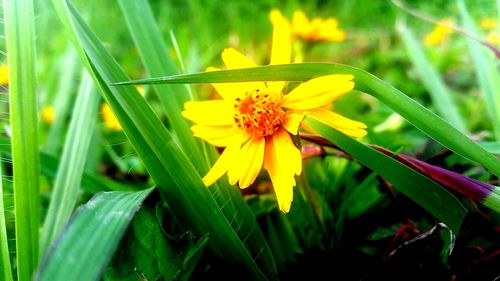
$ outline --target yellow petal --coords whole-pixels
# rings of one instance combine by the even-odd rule
[[[224,63],[227,69],[231,69],[250,68],[258,66],[254,62],[236,50],[232,48],[226,48],[223,52],[221,56]],[[245,92],[247,91],[259,89],[264,89],[265,87],[264,82],[259,82],[238,82],[244,90]]]
[[[213,145],[220,147],[226,147],[236,143],[240,144],[244,141],[241,140],[246,136],[246,140],[249,136],[245,131],[233,126],[234,125],[218,126],[194,125],[191,128],[194,136],[202,139]]]
[[[295,179],[295,175],[301,174],[302,164],[301,154],[299,150],[294,144],[288,132],[284,129],[280,129],[274,134],[266,139],[264,166],[267,169],[273,185],[280,210],[284,212],[288,212],[290,208],[293,197],[293,188],[296,184]]]
[[[297,132],[300,125],[304,117],[304,113],[288,113],[285,117],[285,122],[283,123],[283,127],[289,132],[294,135],[297,135]]]
[[[221,177],[228,171],[228,168],[234,158],[235,153],[238,149],[238,146],[228,146],[223,152],[214,164],[210,170],[203,178],[203,182],[207,187],[211,185]]]
[[[48,106],[44,106],[41,113],[42,120],[47,124],[52,124],[55,119],[55,110],[53,106],[47,105]]]
[[[234,124],[233,116],[235,112],[233,103],[221,100],[211,100],[209,101],[189,101],[184,104],[185,110],[181,113],[184,117],[196,123],[204,125],[219,126],[230,125]]]
[[[258,66],[254,62],[244,55],[238,51],[232,48],[226,48],[222,53],[222,59],[227,69],[230,69],[249,68]]]
[[[246,83],[248,82],[241,82],[231,83],[210,83],[217,91],[221,97],[225,100],[229,101],[233,101],[239,96],[250,90],[255,90],[256,84],[252,82]],[[209,67],[206,71],[215,71],[222,70],[214,67]]]
[[[292,30],[294,34],[301,36],[305,35],[309,32],[310,26],[309,20],[308,19],[304,12],[299,10],[294,12],[292,20]]]
[[[258,175],[263,165],[264,155],[265,140],[262,136],[261,138],[252,138],[241,148],[239,159],[235,159],[235,161],[232,165],[240,166],[239,179],[239,185],[241,189],[245,188],[252,184]]]
[[[291,35],[290,24],[287,19],[283,16],[279,10],[273,9],[270,14],[270,19],[272,23],[273,27],[273,37],[271,55],[270,65],[281,64],[286,64],[290,63],[291,57]],[[271,92],[280,93],[285,85],[285,81],[273,81],[267,83],[268,87]]]
[[[0,65],[0,85],[5,85],[9,83],[9,70],[8,65]]]
[[[350,119],[330,111],[322,108],[318,108],[307,112],[306,114],[323,123],[342,132],[347,135],[354,137],[362,137],[366,135],[366,131],[364,129],[368,127],[363,123],[356,121]],[[305,130],[310,130],[309,128],[302,126]]]
[[[342,95],[350,91],[354,88],[353,75],[329,75],[312,79],[299,85],[287,95],[283,99],[283,107],[299,110],[304,110],[316,108],[329,103],[333,101]]]

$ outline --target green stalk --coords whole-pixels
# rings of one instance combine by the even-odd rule
[[[35,90],[36,86],[35,77],[35,58],[34,9],[32,0],[4,0],[4,9],[7,52],[10,74],[10,104],[12,135],[12,148],[14,201],[16,213],[15,225],[16,229],[16,244],[18,281],[30,281],[38,263],[39,209],[39,166],[37,120],[37,103]]]
[[[3,186],[2,181],[3,175],[2,170],[0,164],[0,256],[1,254],[0,263],[0,272],[3,272],[3,274],[0,274],[0,280],[13,281],[12,270],[10,259],[8,243],[5,216],[5,211],[3,199],[4,198],[3,191]]]
[[[496,176],[500,176],[500,161],[494,156],[441,118],[386,82],[363,70],[346,65],[326,63],[302,63],[298,64],[263,66],[245,69],[227,70],[170,76],[123,82],[112,84],[116,86],[131,84],[192,83],[208,83],[254,81],[304,81],[320,76],[332,74],[349,74],[354,75],[355,89],[371,95],[388,106],[430,137],[460,155],[485,166]]]
[[[91,78],[85,70],[82,76],[82,80],[75,105],[72,114],[68,135],[65,140],[64,147],[54,186],[48,211],[41,234],[40,252],[40,256],[43,256],[46,250],[67,222],[77,202],[81,182],[89,147],[94,130],[95,120],[100,99],[100,95],[96,92]]]
[[[376,172],[389,182],[393,184],[395,188],[413,200],[430,213],[450,227],[455,233],[459,232],[462,223],[467,211],[455,197],[448,191],[427,177],[404,165],[392,158],[351,138],[336,130],[310,117],[306,117],[305,122],[312,128],[329,141],[335,144],[365,166]]]

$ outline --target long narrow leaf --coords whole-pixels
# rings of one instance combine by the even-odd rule
[[[486,55],[484,46],[473,40],[468,39],[468,45],[477,79],[486,104],[486,108],[491,121],[492,122],[493,130],[496,140],[500,140],[500,73],[498,70],[498,66],[495,62],[495,59],[489,59],[488,57],[489,53]],[[461,15],[464,28],[467,32],[473,35],[477,35],[478,33],[475,27],[472,19],[463,0],[457,1],[459,10]]]
[[[148,2],[144,0],[120,0],[119,3],[126,21],[129,30],[140,53],[144,65],[151,76],[156,76],[168,74],[171,75],[178,73],[176,65],[168,54],[166,45],[162,39],[162,35],[154,19],[154,16]],[[180,115],[185,102],[192,99],[184,85],[155,85],[153,88],[157,94],[172,127],[172,133],[176,135],[182,148],[186,151],[192,151],[189,156],[199,171],[205,172],[207,168],[201,152],[201,144],[193,136],[190,130],[187,120]]]
[[[78,58],[74,50],[70,49],[63,57],[63,65],[57,71],[54,79],[57,79],[57,87],[54,89],[55,93],[52,103],[51,103],[56,113],[53,121],[50,126],[44,151],[52,155],[58,155],[61,150],[61,145],[67,122],[68,116],[71,112],[71,106],[74,101],[74,97],[73,90],[76,86],[75,79],[77,77],[78,71],[81,67],[76,61]]]
[[[6,224],[5,215],[3,186],[2,182],[3,176],[2,170],[0,164],[0,256],[1,254],[0,261],[0,272],[1,280],[9,281],[13,281],[12,269],[10,259],[8,243]]]
[[[109,88],[109,83],[126,80],[126,76],[73,7],[68,7],[66,1],[54,0],[54,4],[77,49],[83,62],[87,65],[103,95],[122,125],[125,133],[150,174],[158,185],[161,193],[168,205],[176,209],[175,214],[179,220],[201,237],[208,232],[210,236],[209,247],[214,254],[239,264],[246,268],[247,273],[257,279],[266,279],[241,240],[236,234],[216,203],[208,190],[204,187],[200,177],[170,133],[162,124],[142,97],[135,91],[134,87]]]
[[[120,241],[132,219],[144,200],[153,189],[148,189],[143,191],[133,192],[107,192],[97,194],[86,204],[77,209],[74,215],[45,255],[34,280],[61,281],[99,280],[104,270],[110,261]]]
[[[436,70],[429,61],[412,31],[406,25],[403,21],[398,21],[397,28],[398,32],[403,40],[410,58],[418,73],[422,81],[426,87],[439,114],[441,116],[453,126],[463,133],[467,132],[466,127],[461,116],[460,116],[455,103],[450,92],[440,77]]]
[[[81,187],[86,191],[90,193],[95,193],[103,191],[132,191],[147,187],[145,186],[133,186],[115,181],[103,176],[86,171],[83,172],[81,183]],[[60,161],[58,158],[43,152],[40,152],[40,167],[42,174],[43,174],[51,179],[55,179]],[[0,152],[7,157],[11,157],[10,145],[10,141],[4,137],[0,137]]]
[[[35,60],[34,13],[32,0],[4,0],[5,25],[10,78],[10,104],[12,135],[13,175],[14,187],[14,198],[16,214],[15,224],[16,228],[16,244],[18,281],[30,280],[38,262],[39,202],[39,185],[38,181],[39,173],[38,139],[37,134],[37,112],[35,72]]]
[[[316,120],[308,118],[306,121],[308,125],[329,141],[335,144],[363,164],[379,174],[388,181],[392,183],[396,188],[421,206],[437,218],[446,224],[457,234],[462,222],[466,214],[466,210],[456,198],[445,189],[428,178],[424,176],[384,154],[364,145]]]
[[[367,93],[375,97],[398,113],[419,129],[435,140],[457,153],[486,167],[495,175],[500,176],[500,161],[478,144],[473,141],[438,116],[387,83],[367,72],[360,69],[345,65],[325,63],[302,63],[298,64],[263,66],[253,68],[218,71],[181,75],[154,78],[132,81],[126,81],[114,84],[115,86],[131,84],[191,83],[237,82],[242,81],[305,81],[315,77],[331,74],[350,74],[355,77],[356,89]]]
[[[92,80],[85,70],[82,76],[82,80],[69,127],[68,135],[66,139],[49,206],[48,212],[46,217],[41,235],[40,253],[43,255],[45,251],[69,218],[76,204],[80,187],[80,183],[84,169],[87,155],[94,128],[100,97],[93,86]]]

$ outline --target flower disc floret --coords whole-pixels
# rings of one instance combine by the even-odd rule
[[[243,96],[236,98],[234,107],[235,109],[234,120],[237,127],[246,130],[252,137],[263,137],[271,135],[277,131],[281,127],[285,120],[286,113],[281,107],[281,101],[282,95],[280,94],[258,90],[246,92]]]

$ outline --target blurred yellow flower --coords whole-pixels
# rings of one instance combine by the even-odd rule
[[[434,46],[440,44],[445,41],[449,34],[453,32],[454,31],[450,28],[448,26],[453,24],[453,20],[450,18],[446,18],[438,23],[435,27],[433,31],[426,36],[424,40],[424,43],[429,46]]]
[[[118,131],[122,131],[123,129],[116,116],[111,109],[107,103],[103,103],[102,105],[101,103],[101,114],[104,122],[104,126],[109,129],[118,132]],[[144,88],[142,86],[138,85],[134,87],[136,88],[136,89],[143,97],[145,93],[145,92]]]
[[[0,85],[7,85],[9,82],[9,70],[8,65],[0,65]]]
[[[486,40],[491,43],[496,45],[500,45],[500,37],[499,33],[492,30],[488,34]]]
[[[480,20],[480,27],[487,30],[491,30],[496,28],[498,23],[498,20],[495,18],[483,18],[481,19]]]
[[[299,10],[294,12],[291,25],[292,37],[299,37],[306,41],[317,41],[336,42],[340,42],[345,40],[345,32],[338,28],[338,20],[332,17],[324,19],[317,17],[310,21],[307,17],[303,11]]]
[[[239,183],[239,188],[246,188],[252,184],[263,167],[268,171],[277,199],[281,211],[288,212],[293,198],[293,188],[296,184],[294,175],[299,175],[302,169],[301,154],[291,136],[296,135],[305,115],[310,116],[353,137],[361,137],[366,134],[365,125],[320,107],[333,101],[352,90],[354,86],[353,75],[329,75],[312,79],[301,84],[284,96],[282,92],[286,81],[214,83],[212,85],[223,99],[196,102],[192,101],[186,103],[182,115],[196,124],[191,127],[194,135],[214,145],[225,149],[209,172],[203,178],[204,185],[209,186],[227,173],[231,184]],[[273,36],[270,65],[290,63],[291,54],[290,27],[285,18],[278,12],[271,15],[273,26]],[[222,59],[227,69],[255,67],[255,63],[235,49],[229,48],[222,51]],[[219,70],[211,67],[207,71]]]
[[[47,124],[52,124],[55,118],[55,111],[53,107],[53,106],[48,105],[43,107],[41,114],[43,122]]]
[[[114,131],[122,131],[122,127],[115,115],[107,103],[103,103],[102,105],[101,103],[101,112],[105,127]]]

